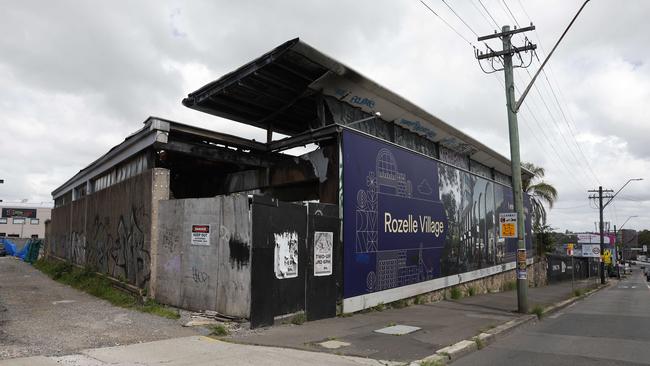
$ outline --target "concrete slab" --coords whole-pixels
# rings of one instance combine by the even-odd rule
[[[3,360],[0,360],[0,366],[61,366],[57,362],[53,360],[46,357],[40,356],[34,356],[36,357],[19,358]]]
[[[351,343],[334,340],[331,340],[319,343],[322,347],[329,349],[337,349],[343,347],[350,346],[350,344]]]
[[[393,325],[395,326],[391,326],[375,330],[374,331],[374,332],[379,333],[390,335],[394,335],[399,336],[412,333],[421,329],[420,327],[417,327],[405,325]]]

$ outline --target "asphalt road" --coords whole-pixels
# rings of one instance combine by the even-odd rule
[[[547,317],[541,321],[524,326],[485,348],[453,362],[453,366],[470,365],[569,365],[573,366],[588,365],[650,365],[650,283],[646,282],[638,265],[633,267],[632,275],[620,281],[612,280],[612,285],[573,305]]]

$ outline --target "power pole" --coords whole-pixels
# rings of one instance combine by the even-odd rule
[[[476,55],[478,60],[487,59],[502,58],[503,68],[505,79],[506,103],[507,108],[511,159],[511,169],[515,211],[517,215],[517,237],[518,241],[517,264],[517,287],[518,309],[519,313],[528,313],[528,308],[527,287],[528,289],[525,237],[525,219],[523,203],[523,195],[521,171],[518,126],[513,74],[513,55],[517,55],[523,61],[518,67],[524,67],[523,59],[519,55],[520,53],[535,50],[537,45],[529,43],[520,48],[514,47],[511,42],[512,35],[523,32],[534,30],[534,26],[511,30],[509,26],[502,26],[502,32],[478,38],[479,42],[497,37],[502,39],[503,50],[498,52],[492,51],[485,54],[481,53]]]
[[[598,196],[593,195],[589,197],[593,199],[598,198],[599,202],[599,221],[600,243],[600,274],[601,284],[606,284],[605,275],[605,268],[603,259],[604,251],[604,233],[603,210],[604,212],[603,198],[607,198],[611,199],[608,202],[614,197],[610,195],[604,197],[602,193],[613,193],[613,190],[603,190],[602,186],[599,186],[598,190],[589,190],[588,192],[596,193],[597,191]]]
[[[485,53],[476,51],[476,56],[483,71],[487,73],[491,73],[484,70],[480,62],[485,59],[491,59],[493,72],[504,70],[511,156],[511,166],[515,207],[517,214],[517,232],[518,242],[517,265],[517,279],[518,311],[522,313],[528,313],[526,260],[524,212],[523,207],[523,195],[522,188],[518,130],[517,113],[530,89],[548,61],[589,0],[586,0],[580,8],[528,84],[518,101],[514,97],[513,67],[528,67],[532,63],[532,51],[527,66],[520,53],[536,50],[536,46],[526,39],[527,43],[521,48],[514,47],[511,43],[512,35],[536,29],[532,24],[527,27],[511,30],[507,25],[502,27],[502,32],[480,37],[477,38],[479,42],[501,37],[504,50],[496,52],[486,45],[489,52]],[[500,69],[494,68],[494,59],[500,59],[504,68]],[[519,66],[514,66],[512,61],[513,55],[517,55],[520,61]]]

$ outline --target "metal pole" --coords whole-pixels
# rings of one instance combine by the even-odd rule
[[[620,263],[621,259],[619,253],[620,255],[618,244],[617,228],[615,224],[614,226],[614,230],[615,238],[614,245],[615,257],[616,259],[615,263],[617,270],[617,276],[620,281]]]
[[[600,222],[599,226],[600,236],[600,268],[599,266],[600,272],[600,276],[601,284],[605,284],[604,263],[602,259],[604,252],[604,232],[603,213],[604,209],[603,204],[603,191],[602,186],[599,186],[599,200]]]
[[[514,85],[513,76],[512,53],[508,52],[503,55],[504,59],[504,68],[509,132],[511,159],[511,167],[515,210],[517,213],[517,234],[518,238],[517,273],[517,287],[518,309],[520,313],[528,313],[526,259],[525,234],[525,219],[523,207],[523,199],[521,173],[518,128],[517,116],[515,106]],[[502,38],[503,42],[503,51],[511,51],[511,34],[505,34]],[[502,26],[502,32],[506,33],[510,31],[510,26]]]

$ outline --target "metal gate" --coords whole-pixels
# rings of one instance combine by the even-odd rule
[[[305,311],[308,320],[335,316],[337,291],[336,274],[339,264],[336,260],[339,246],[339,222],[337,205],[313,204],[307,205],[288,203],[261,196],[253,196],[252,205],[251,301],[250,318],[252,328],[272,325],[276,316]]]

